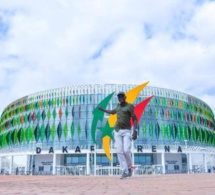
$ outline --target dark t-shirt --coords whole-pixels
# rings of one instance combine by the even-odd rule
[[[134,106],[131,104],[126,102],[124,106],[121,106],[119,103],[117,106],[114,110],[111,111],[111,114],[117,114],[117,120],[115,128],[115,131],[119,131],[119,129],[131,129],[130,118],[134,119],[132,120],[137,120],[134,110]]]

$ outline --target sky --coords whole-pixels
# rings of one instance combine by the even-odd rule
[[[11,0],[0,0],[0,114],[7,105],[24,96],[44,90],[75,85],[92,84],[141,84],[150,80],[149,86],[153,86],[176,90],[192,95],[204,101],[215,111],[215,27],[214,23],[215,15],[215,1],[209,0],[110,0]]]

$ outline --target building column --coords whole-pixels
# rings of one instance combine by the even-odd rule
[[[30,155],[30,162],[31,160],[30,167],[31,175],[34,175],[35,173],[35,168],[34,155],[32,155],[34,154]]]
[[[205,173],[207,173],[208,172],[207,167],[207,158],[206,154],[203,154],[203,159],[204,163]]]
[[[213,155],[213,161],[212,165],[213,163],[212,169],[212,173],[215,173],[215,155]]]
[[[96,144],[94,144],[94,176],[96,176]]]
[[[134,141],[132,139],[131,145],[132,143],[131,147],[132,159],[132,166],[135,166],[134,155]],[[134,168],[133,175],[135,175],[135,170]]]
[[[192,171],[192,158],[191,153],[188,153],[189,163],[189,171]]]
[[[9,171],[11,172],[9,172],[11,176],[13,173],[13,156],[11,156],[10,159],[10,170]]]
[[[53,167],[52,174],[55,175],[56,173],[56,154],[53,154]]]
[[[2,157],[0,155],[0,173],[1,175],[2,163]]]
[[[134,166],[135,165],[134,158],[134,141],[132,139],[132,147],[131,145],[132,149],[131,147],[132,159],[132,165]]]
[[[86,157],[86,174],[89,175],[90,175],[90,156],[89,152],[87,152]]]
[[[113,140],[111,138],[111,150],[110,148],[111,152],[111,159],[112,157],[111,165],[111,169],[110,174],[113,175],[113,159],[114,161],[113,156]]]
[[[166,172],[165,167],[165,153],[163,153],[165,152],[161,153],[161,161],[163,170],[163,174],[167,173]]]
[[[25,171],[25,175],[29,174],[28,173],[28,169],[29,165],[28,167],[29,161],[29,155],[27,155],[26,158]]]

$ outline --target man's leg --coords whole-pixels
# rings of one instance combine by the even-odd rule
[[[117,151],[117,154],[118,158],[122,171],[122,172],[126,172],[127,174],[128,169],[127,164],[123,150],[123,136],[124,132],[123,131],[125,130],[119,130],[117,133],[116,131],[114,135],[115,139],[115,147]]]
[[[131,142],[132,140],[131,135],[131,131],[129,130],[125,130],[125,133],[123,138],[124,146],[124,150],[123,148],[124,154],[126,161],[127,167],[126,165],[127,170],[131,168],[132,163],[131,152]]]

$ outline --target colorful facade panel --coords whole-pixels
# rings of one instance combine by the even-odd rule
[[[16,101],[7,106],[1,115],[0,124],[0,150],[11,148],[17,148],[21,147],[27,149],[29,144],[36,143],[42,143],[45,145],[59,147],[66,143],[70,145],[84,144],[87,147],[93,144],[91,133],[91,127],[93,116],[92,112],[96,105],[109,94],[113,92],[124,91],[128,91],[134,87],[133,85],[89,85],[87,86],[77,86],[57,89],[41,92],[27,96]],[[187,94],[171,90],[147,86],[136,99],[134,104],[136,105],[150,96],[154,95],[145,110],[139,122],[139,139],[135,142],[149,144],[163,144],[168,143],[172,144],[177,141],[183,143],[186,139],[190,145],[211,146],[215,146],[215,136],[214,132],[215,128],[214,114],[208,105],[201,100]],[[114,108],[118,102],[116,94],[108,105],[108,108]],[[101,140],[102,132],[96,133],[96,141],[98,144],[98,148],[101,148]]]

